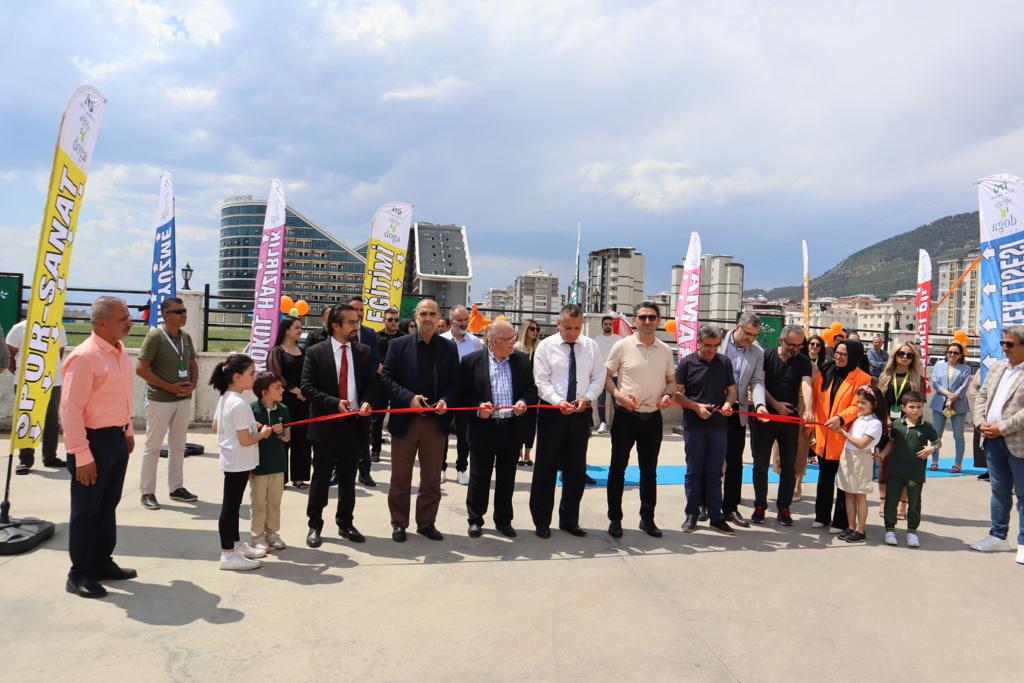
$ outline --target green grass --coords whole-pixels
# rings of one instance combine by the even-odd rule
[[[242,351],[249,341],[251,331],[247,328],[233,328],[212,326],[209,331],[209,351],[220,352]],[[85,321],[64,323],[70,346],[74,346],[79,344],[87,338],[91,332],[91,324]],[[139,348],[149,328],[140,323],[135,323],[129,336],[125,343],[128,348]],[[202,339],[195,339],[196,344],[201,345]]]

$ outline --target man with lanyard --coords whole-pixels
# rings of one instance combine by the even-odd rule
[[[388,308],[384,314],[384,328],[377,333],[378,343],[378,357],[381,363],[381,367],[386,356],[389,343],[403,334],[398,330],[399,312],[398,308]],[[380,462],[383,433],[384,413],[374,413],[371,418],[371,462]],[[375,385],[372,403],[374,410],[386,409],[389,405],[389,399],[383,383],[378,381]]]
[[[187,311],[181,298],[172,297],[162,300],[160,307],[163,324],[150,329],[141,345],[136,372],[147,384],[145,411],[147,423],[140,482],[141,504],[149,510],[158,510],[160,506],[155,496],[157,469],[161,447],[166,435],[168,442],[168,481],[169,497],[175,501],[194,502],[199,499],[184,487],[183,474],[187,427],[190,415],[191,397],[196,385],[198,374],[195,346],[189,334],[183,329],[187,319]]]
[[[777,348],[770,349],[765,355],[764,364],[766,399],[771,413],[778,415],[797,416],[801,401],[804,409],[802,417],[805,422],[814,422],[812,395],[812,363],[808,357],[800,353],[804,340],[803,327],[796,325],[787,325],[781,331]],[[755,495],[755,510],[751,520],[757,523],[764,521],[767,504],[768,473],[773,445],[777,442],[779,447],[780,479],[777,494],[778,522],[784,526],[792,526],[793,522],[790,511],[796,480],[795,470],[800,424],[777,421],[751,425],[752,446],[754,461],[753,475]]]
[[[750,412],[748,396],[752,396],[756,412],[765,414],[765,391],[764,352],[756,340],[763,324],[758,315],[748,312],[741,315],[733,331],[725,335],[721,351],[731,362],[737,393],[738,411]],[[727,427],[727,441],[725,470],[723,478],[722,510],[727,522],[745,528],[751,524],[738,512],[741,499],[744,448],[747,440],[747,416],[734,413],[725,420]],[[699,521],[707,521],[707,492],[703,494]],[[758,513],[755,508],[755,522]]]
[[[450,318],[451,322],[450,329],[439,336],[451,340],[455,343],[460,361],[469,354],[484,348],[483,342],[477,337],[467,331],[469,320],[469,313],[465,306],[456,306],[451,309]],[[458,484],[469,485],[469,476],[467,471],[470,451],[468,430],[469,424],[469,414],[460,411],[455,413],[453,423],[456,438],[457,454],[456,466]],[[447,448],[445,461],[442,467],[442,481],[447,467]]]

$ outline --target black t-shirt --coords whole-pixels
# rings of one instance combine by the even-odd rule
[[[801,353],[796,353],[787,361],[782,360],[777,347],[767,351],[764,356],[765,390],[778,401],[792,404],[796,408],[800,398],[800,386],[802,377],[812,377],[812,363],[810,359]],[[776,412],[769,407],[770,412]]]
[[[730,360],[719,352],[709,363],[705,361],[695,352],[684,357],[677,366],[675,374],[676,383],[684,388],[683,393],[688,398],[697,402],[720,406],[724,403],[728,387],[736,385]],[[716,411],[708,420],[702,420],[694,410],[684,409],[684,425],[693,428],[725,428],[726,424],[725,417]]]
[[[418,393],[426,398],[429,403],[435,402],[439,398],[436,383],[436,371],[437,335],[432,335],[430,341],[426,342],[421,338],[417,338],[417,347],[419,378],[419,384]]]

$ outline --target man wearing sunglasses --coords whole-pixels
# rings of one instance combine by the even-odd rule
[[[990,479],[991,493],[991,528],[988,536],[970,545],[972,549],[982,552],[1012,551],[1012,546],[1007,540],[1014,491],[1016,495],[1019,520],[1017,562],[1024,565],[1024,455],[1024,346],[1024,325],[1004,327],[1001,345],[1006,359],[992,365],[977,397],[974,417],[977,428],[985,439],[984,446]]]
[[[170,499],[183,502],[194,502],[199,499],[184,487],[183,470],[187,430],[192,396],[198,375],[197,355],[192,338],[183,328],[187,320],[187,311],[181,298],[172,297],[163,300],[159,306],[164,323],[149,330],[140,349],[136,372],[147,384],[145,407],[146,421],[146,437],[143,452],[140,486],[141,502],[146,509],[155,510],[161,508],[155,496],[158,460],[164,437],[168,442],[168,486]]]

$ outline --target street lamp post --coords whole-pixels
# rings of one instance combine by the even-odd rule
[[[190,290],[189,283],[190,280],[193,275],[194,271],[188,262],[181,270],[182,277],[184,282],[182,289],[185,290]]]

